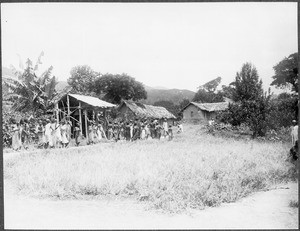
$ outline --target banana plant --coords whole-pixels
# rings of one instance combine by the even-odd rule
[[[23,112],[28,112],[30,111],[34,113],[43,114],[52,109],[54,105],[54,98],[57,94],[55,90],[55,87],[57,83],[55,76],[52,76],[53,67],[51,66],[46,70],[39,76],[37,76],[36,71],[38,70],[39,64],[43,64],[42,63],[40,58],[45,54],[42,52],[33,68],[32,60],[27,59],[25,68],[21,69],[22,65],[19,65],[20,68],[18,69],[11,65],[11,68],[10,68],[14,75],[15,76],[11,77],[6,76],[2,78],[3,82],[8,88],[8,92],[3,98],[3,100],[10,101],[12,102],[12,109],[16,111]]]

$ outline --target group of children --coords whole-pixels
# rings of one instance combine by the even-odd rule
[[[77,147],[84,138],[87,144],[94,144],[100,142],[101,140],[122,141],[129,141],[153,139],[160,139],[173,140],[173,132],[172,125],[168,123],[166,118],[161,120],[151,119],[140,119],[112,121],[105,123],[100,121],[88,120],[87,135],[86,137],[83,136],[81,130],[82,126],[77,122],[73,128],[70,120],[64,119],[59,122],[54,118],[48,118],[43,120],[33,121],[25,119],[22,119],[18,122],[14,119],[4,123],[3,126],[3,138],[4,146],[13,148],[13,150],[28,149],[29,144],[35,144],[39,148],[61,148],[68,147],[72,138],[74,138]],[[178,129],[177,133],[183,132],[183,128],[181,123],[177,123]]]
[[[97,123],[94,121],[89,121],[88,132],[88,144],[96,143],[103,139],[118,141],[129,141],[153,139],[162,139],[173,140],[173,132],[172,125],[168,125],[167,119],[166,118],[160,121],[153,119],[152,120],[146,119],[138,119],[133,120],[123,120],[116,122],[108,122],[107,127],[106,132],[105,132],[101,123]],[[182,124],[178,123],[178,133],[183,132]]]
[[[26,119],[21,119],[19,123],[14,119],[11,120],[10,123],[4,123],[3,127],[4,135],[3,140],[5,146],[10,147],[14,150],[18,151],[23,148],[27,150],[30,143],[35,143],[40,148],[48,148],[63,147],[67,147],[70,142],[71,138],[71,123],[66,120],[62,120],[59,124],[54,118],[50,119],[45,119],[45,121],[39,120],[35,123],[31,122]]]

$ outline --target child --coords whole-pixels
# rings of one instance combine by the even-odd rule
[[[146,137],[146,132],[144,124],[141,128],[141,137],[140,137],[143,141]]]
[[[173,138],[173,132],[172,127],[173,126],[169,125],[168,132],[168,139],[170,142]]]
[[[77,122],[75,128],[74,129],[75,135],[74,133],[75,137],[75,145],[78,146],[79,146],[80,142],[79,141],[80,134],[81,132],[80,128],[80,124],[81,123]]]
[[[179,121],[178,125],[178,129],[177,133],[182,133],[183,131],[183,126]]]

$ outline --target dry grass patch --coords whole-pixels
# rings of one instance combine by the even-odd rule
[[[172,142],[154,140],[120,143],[102,144],[75,149],[43,151],[39,153],[21,155],[16,158],[6,161],[4,168],[5,178],[12,180],[20,192],[44,197],[71,198],[77,198],[83,196],[94,196],[131,197],[139,200],[148,202],[152,207],[172,212],[180,212],[187,208],[193,208],[202,209],[206,206],[216,206],[223,202],[232,202],[251,193],[268,187],[275,184],[296,179],[296,173],[293,165],[286,161],[288,146],[283,143],[273,143],[250,141],[245,141],[212,137],[203,133],[196,125],[185,128],[186,133],[177,135]]]

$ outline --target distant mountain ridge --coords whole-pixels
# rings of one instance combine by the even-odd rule
[[[157,88],[145,86],[145,90],[147,91],[147,98],[146,100],[142,100],[140,101],[141,103],[153,105],[155,102],[164,100],[165,101],[170,101],[178,105],[182,100],[187,99],[190,101],[192,100],[195,94],[195,92],[189,90],[183,89],[162,89],[162,87],[158,87],[161,89],[155,89]],[[62,90],[69,85],[68,84],[68,83],[64,81],[59,81],[57,85],[56,84],[56,89],[58,92]]]
[[[164,87],[160,86],[155,87],[145,86],[145,90],[147,91],[147,98],[146,100],[142,100],[140,101],[141,103],[153,105],[155,102],[160,101],[170,101],[178,105],[182,100],[187,99],[190,101],[192,100],[195,94],[195,92],[189,90],[183,89],[168,89]],[[14,75],[10,69],[11,68],[3,67],[2,65],[2,77],[14,77]],[[57,85],[56,86],[56,91],[59,92],[66,88],[68,85],[67,81],[58,81]]]
[[[149,104],[153,104],[158,101],[170,101],[174,103],[175,105],[178,104],[185,99],[187,99],[190,101],[192,100],[195,94],[195,92],[189,90],[183,89],[157,89],[150,87],[145,86],[145,88],[147,92],[147,99],[145,100],[141,100],[142,103]]]

